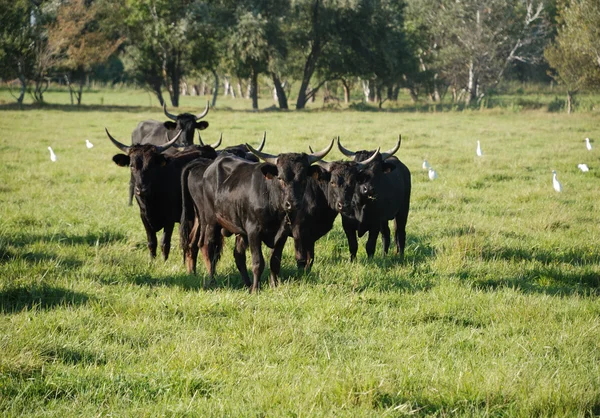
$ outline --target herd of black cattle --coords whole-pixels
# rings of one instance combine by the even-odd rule
[[[400,136],[395,147],[388,151],[350,151],[337,142],[340,152],[354,160],[327,162],[323,159],[333,147],[334,140],[321,152],[269,154],[263,152],[265,136],[257,150],[246,143],[216,151],[222,139],[213,145],[193,144],[195,131],[208,128],[208,122],[199,120],[208,114],[208,105],[202,114],[170,114],[164,106],[165,115],[173,121],[161,122],[152,120],[140,122],[132,134],[132,146],[124,145],[107,133],[113,144],[124,153],[113,156],[114,163],[131,169],[129,205],[135,195],[146,232],[151,256],[155,258],[157,249],[157,232],[164,229],[160,247],[165,260],[169,257],[171,238],[175,223],[180,223],[180,241],[188,273],[196,272],[197,255],[201,251],[212,283],[225,238],[235,234],[234,259],[242,277],[251,292],[258,291],[265,264],[261,248],[262,242],[271,248],[270,269],[270,285],[277,285],[283,248],[287,237],[293,236],[298,269],[309,270],[313,264],[315,242],[332,229],[336,215],[341,214],[343,228],[347,237],[351,259],[355,259],[358,247],[357,237],[369,233],[366,245],[367,256],[372,257],[375,251],[377,237],[381,231],[384,254],[388,251],[390,243],[389,220],[395,219],[395,242],[400,258],[404,255],[411,189],[411,174],[406,165],[393,155],[400,148]],[[249,246],[251,254],[253,280],[250,280],[246,266],[246,250]]]

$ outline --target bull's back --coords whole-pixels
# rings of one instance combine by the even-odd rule
[[[155,120],[146,120],[148,121],[143,121],[138,124],[132,133],[132,144],[147,144],[160,145],[166,142],[167,129],[165,127],[163,123]]]

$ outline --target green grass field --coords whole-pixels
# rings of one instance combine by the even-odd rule
[[[0,412],[1,416],[350,416],[592,416],[600,414],[600,143],[600,113],[567,114],[531,111],[496,110],[430,113],[389,108],[385,111],[321,111],[318,103],[305,112],[248,112],[248,102],[224,101],[205,118],[211,123],[202,138],[212,143],[223,132],[224,144],[257,143],[267,130],[266,152],[305,151],[309,145],[321,149],[337,134],[347,148],[392,148],[399,133],[404,138],[398,155],[413,172],[413,190],[405,264],[400,264],[393,253],[384,258],[379,241],[375,259],[367,260],[361,239],[357,263],[350,263],[341,221],[317,245],[315,266],[309,275],[297,275],[291,239],[284,250],[281,286],[270,290],[264,273],[262,293],[249,296],[233,263],[231,237],[218,266],[215,289],[204,290],[205,270],[200,264],[198,276],[186,275],[176,233],[170,259],[150,261],[137,206],[127,207],[128,171],[110,161],[117,150],[104,135],[104,127],[126,144],[136,123],[145,119],[165,120],[155,99],[140,91],[104,92],[102,102],[90,92],[80,109],[63,104],[21,111],[0,107]],[[182,111],[202,111],[207,98],[185,97]],[[440,176],[432,183],[420,166],[425,157]],[[552,189],[552,168],[565,188],[560,195]],[[484,157],[475,157],[476,141],[481,140]],[[593,139],[591,153],[583,145],[586,135]],[[57,153],[58,162],[50,162],[48,145]],[[579,172],[578,163],[589,164],[591,172]],[[336,149],[327,159],[343,158]],[[85,138],[96,145],[87,150]]]

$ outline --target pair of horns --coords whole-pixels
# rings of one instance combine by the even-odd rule
[[[222,138],[223,134],[221,132],[219,140],[215,143],[210,145],[210,147],[212,147],[214,149],[218,148],[221,144],[222,142]],[[202,146],[206,146],[203,142],[200,136],[200,134],[198,134],[199,138],[199,144]]]
[[[180,130],[174,138],[169,141],[166,135],[167,141],[164,145],[160,146],[154,146],[156,153],[162,153],[175,144],[175,143],[179,138],[183,130]],[[128,153],[131,147],[123,144],[118,141],[114,138],[111,135],[105,127],[106,133],[113,144],[119,149],[125,153]]]
[[[278,156],[265,153],[255,149],[250,145],[246,143],[246,146],[250,152],[251,152],[260,159],[266,162],[273,164],[277,164]],[[309,163],[312,164],[320,160],[326,156],[330,152],[333,147],[335,139],[332,140],[328,147],[319,152],[313,152],[307,155]]]
[[[384,160],[390,157],[396,153],[399,149],[401,144],[401,135],[399,135],[398,138],[397,144],[391,149],[385,152],[381,153],[381,158]],[[342,146],[340,141],[340,137],[338,135],[337,140],[337,142],[339,150],[343,154],[348,157],[354,157],[356,153],[355,151],[351,151],[347,149]]]
[[[370,163],[374,161],[380,152],[380,148],[378,147],[369,158],[363,161],[357,163],[359,169],[363,169]],[[317,162],[318,165],[322,167],[326,170],[329,171],[331,167],[331,162],[327,162],[322,160]],[[309,149],[312,153],[313,151],[312,149],[309,145]]]
[[[166,102],[163,102],[163,108],[165,115],[169,118],[174,121],[177,121],[177,115],[172,114],[168,112],[166,106]],[[209,110],[209,103],[207,100],[207,104],[204,111],[203,112],[199,114],[194,116],[197,121],[205,116],[206,116]]]

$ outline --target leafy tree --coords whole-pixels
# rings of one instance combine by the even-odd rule
[[[61,4],[58,10],[56,21],[48,29],[48,42],[59,57],[56,65],[66,70],[65,78],[70,90],[72,104],[74,95],[78,105],[80,105],[85,82],[94,66],[106,62],[110,56],[114,53],[123,41],[123,37],[114,39],[110,34],[103,30],[99,21],[101,17],[101,0],[88,6],[84,0],[71,0]],[[78,80],[78,90],[73,90],[71,80]]]
[[[333,0],[292,0],[290,12],[286,17],[285,27],[289,38],[290,52],[288,61],[290,70],[296,74],[301,82],[296,104],[296,109],[303,109],[316,92],[327,80],[322,80],[314,87],[309,89],[310,82],[327,45],[340,27],[339,22],[340,11],[337,7],[337,2]]]
[[[454,99],[458,101],[462,96],[467,104],[473,100],[482,98],[486,90],[498,84],[509,67],[516,62],[534,63],[541,61],[543,48],[547,40],[549,29],[544,11],[545,4],[544,0],[464,0],[459,2],[452,0],[409,0],[408,26],[416,33],[422,33],[421,40],[427,40],[427,44],[420,43],[420,62],[422,71],[430,71],[437,80],[442,80],[452,87]]]
[[[574,95],[581,89],[600,89],[600,3],[595,0],[578,0],[568,2],[560,9],[558,17],[558,33],[554,41],[545,51],[545,56],[549,63],[557,72],[551,74],[567,87],[567,111],[571,114]]]
[[[126,5],[126,23],[128,30],[129,45],[125,48],[129,56],[129,69],[135,78],[143,85],[151,89],[157,96],[159,102],[163,105],[162,88],[163,84],[167,89],[173,106],[177,107],[179,103],[180,85],[182,79],[191,69],[192,45],[198,34],[194,29],[195,11],[194,2],[189,0],[178,2],[176,6],[169,0],[127,0]]]
[[[35,60],[35,44],[36,32],[31,20],[31,15],[32,11],[29,1],[23,0],[0,0],[0,35],[0,77],[5,80],[18,79],[21,86],[17,101],[21,106],[27,87],[28,81],[32,76],[32,72]]]
[[[231,65],[235,73],[242,76],[250,78],[250,94],[252,101],[252,109],[258,109],[258,74],[266,72],[269,54],[268,51],[269,46],[266,33],[267,21],[259,14],[255,14],[251,12],[246,12],[240,18],[229,40],[229,48]]]

